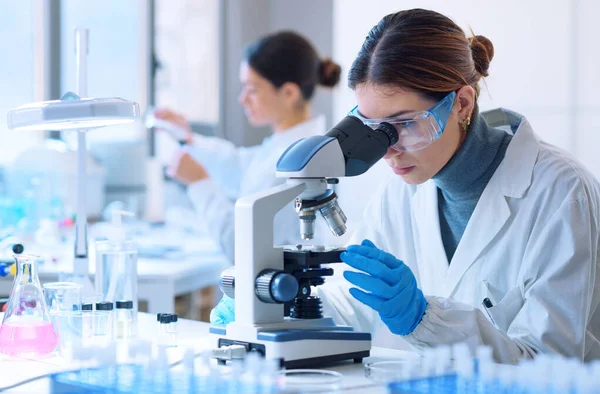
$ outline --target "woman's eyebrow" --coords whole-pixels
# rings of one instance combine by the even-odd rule
[[[415,112],[416,111],[408,110],[403,110],[392,114],[378,119],[381,119],[399,116],[409,113]],[[362,117],[366,119],[371,119],[365,116],[357,109],[357,113]]]

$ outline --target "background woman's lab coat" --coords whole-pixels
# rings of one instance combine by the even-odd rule
[[[473,347],[479,344],[492,345],[497,362],[513,363],[541,352],[554,352],[583,360],[600,359],[600,287],[598,260],[600,188],[593,176],[562,151],[538,140],[527,121],[520,115],[502,110],[495,110],[483,114],[491,127],[511,127],[514,134],[503,161],[484,190],[450,264],[447,259],[441,238],[436,187],[432,180],[418,186],[406,184],[394,174],[367,207],[363,226],[354,233],[353,244],[365,238],[371,239],[375,245],[402,260],[411,268],[428,302],[426,312],[421,322],[410,335],[403,337],[391,335],[374,311],[355,300],[348,292],[349,284],[338,276],[319,288],[326,313],[342,323],[352,325],[358,330],[375,332],[375,344],[401,348],[404,339],[417,348],[467,341]],[[481,302],[488,296],[494,305],[487,313]]]
[[[314,135],[322,135],[326,133],[324,116],[319,116],[295,126],[281,133],[276,133],[266,139],[258,146],[238,148],[231,142],[218,138],[197,136],[188,151],[193,158],[204,166],[211,178],[191,184],[188,188],[188,194],[201,220],[205,223],[208,234],[214,237],[231,262],[234,263],[234,212],[235,202],[239,197],[262,191],[286,182],[285,178],[276,178],[276,163],[287,147],[299,139]],[[298,218],[292,202],[275,216],[274,229],[274,245],[296,244],[301,243]]]

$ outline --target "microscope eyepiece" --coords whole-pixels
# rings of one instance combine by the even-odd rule
[[[364,124],[359,118],[352,116],[347,116],[329,131],[326,135],[337,139],[346,163],[346,172],[345,176],[356,176],[364,173],[385,155],[389,147],[397,142],[399,137],[398,132],[394,126],[386,122],[380,123],[375,130]]]
[[[398,142],[399,137],[397,129],[392,125],[390,123],[384,122],[379,124],[375,130],[375,132],[377,132],[382,133],[386,135],[389,141],[389,146],[387,147],[392,146]]]

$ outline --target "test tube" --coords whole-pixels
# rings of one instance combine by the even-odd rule
[[[246,356],[244,362],[244,371],[241,377],[241,381],[244,388],[244,392],[250,392],[257,391],[257,387],[260,385],[260,376],[263,369],[263,360],[261,356],[257,353],[253,352],[249,352]]]
[[[263,393],[275,392],[279,389],[283,389],[283,381],[280,382],[281,378],[281,374],[279,373],[280,367],[280,363],[279,359],[264,359],[264,365],[261,372],[261,384]]]
[[[431,348],[426,348],[422,351],[421,374],[423,377],[427,378],[431,377],[435,375],[435,363],[436,353],[435,349]]]
[[[481,378],[485,381],[493,381],[494,377],[493,349],[488,346],[479,346],[476,350],[479,366],[479,370]]]
[[[585,365],[581,365],[577,371],[576,376],[575,392],[579,394],[591,394],[595,391],[597,386],[593,380],[592,369]]]
[[[169,379],[169,368],[168,359],[165,347],[159,346],[157,350],[156,367],[156,372],[154,378],[154,382],[156,386],[158,392],[170,392],[169,387],[170,384]]]
[[[450,345],[441,345],[435,348],[436,353],[435,362],[435,373],[439,376],[444,375],[450,371],[452,351]]]
[[[455,363],[455,368],[458,376],[456,381],[457,387],[456,386],[457,392],[464,393],[469,392],[473,375],[474,375],[473,362],[471,358],[469,349],[467,344],[463,343],[458,343],[451,346]]]

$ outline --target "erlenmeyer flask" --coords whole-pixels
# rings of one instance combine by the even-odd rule
[[[39,281],[37,269],[38,255],[14,255],[17,265],[17,274],[14,281],[6,312],[0,330],[0,353],[19,357],[40,356],[53,352],[57,344],[57,337],[50,319],[42,288]]]

